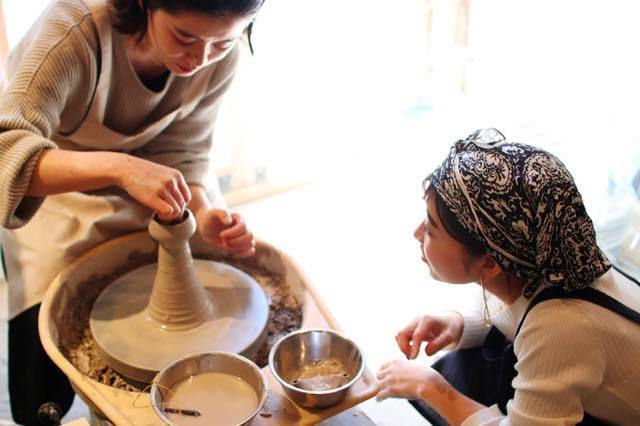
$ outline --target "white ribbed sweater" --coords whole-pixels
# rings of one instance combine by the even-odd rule
[[[466,418],[464,425],[569,425],[577,423],[585,411],[592,415],[615,424],[631,425],[640,424],[640,326],[604,308],[582,300],[568,299],[542,302],[530,311],[514,343],[514,351],[518,359],[516,366],[518,375],[514,380],[515,395],[508,405],[508,416],[503,416],[495,405]],[[613,270],[596,280],[593,287],[615,298],[640,313],[640,287]],[[488,302],[492,313],[491,322],[511,340],[530,300],[521,297],[508,307],[492,296]],[[479,346],[488,330],[479,311],[465,316],[464,330],[458,348]]]

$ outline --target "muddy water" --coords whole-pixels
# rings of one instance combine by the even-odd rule
[[[250,415],[257,409],[259,401],[256,392],[247,382],[240,378],[229,374],[212,372],[194,375],[172,387],[172,394],[166,402],[165,407],[200,411],[201,415],[195,416],[176,414],[164,414],[178,426],[228,426],[237,425],[247,420]]]
[[[323,391],[335,389],[347,383],[350,379],[349,375],[340,360],[336,358],[331,358],[319,361],[315,361],[310,365],[306,366],[297,373],[292,383],[295,386],[302,389],[314,391]]]

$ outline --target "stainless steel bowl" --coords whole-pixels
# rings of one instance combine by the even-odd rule
[[[237,425],[245,425],[258,414],[264,405],[267,394],[267,383],[263,374],[255,363],[240,355],[224,352],[211,352],[192,355],[176,361],[165,368],[156,375],[152,383],[150,394],[151,402],[154,410],[161,420],[169,425],[176,426],[165,414],[163,410],[163,403],[167,400],[170,389],[180,382],[192,376],[209,372],[219,372],[239,377],[249,384],[255,391],[258,397],[258,405],[253,413]]]
[[[362,353],[355,343],[336,331],[325,329],[306,329],[293,332],[279,339],[270,351],[269,360],[269,366],[273,375],[282,386],[286,394],[298,405],[309,408],[320,408],[335,405],[343,401],[347,394],[349,389],[363,374],[365,365]],[[309,374],[313,375],[313,369],[327,362],[340,366],[342,370],[326,370],[329,374],[324,375],[324,372],[309,378]],[[312,386],[301,385],[305,380],[314,380]],[[325,382],[314,379],[328,377]]]

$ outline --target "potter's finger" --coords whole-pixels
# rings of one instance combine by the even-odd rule
[[[245,258],[253,256],[255,253],[255,247],[251,247],[251,248],[236,253],[235,256],[239,258]]]
[[[183,211],[186,206],[186,200],[185,200],[177,182],[172,182],[172,184],[169,189],[171,195],[174,201],[178,204],[179,208],[179,214]]]
[[[162,199],[157,199],[155,203],[151,207],[155,210],[160,221],[169,221],[174,219],[176,214],[175,209],[168,203]]]
[[[234,252],[234,254],[238,254],[246,252],[253,250],[255,250],[255,246],[250,243],[245,245],[229,247],[227,244],[227,248]]]
[[[228,226],[233,224],[233,219],[229,213],[228,211],[221,209],[214,209],[213,212],[214,217],[223,224],[223,225]]]
[[[232,212],[231,215],[233,219],[234,223],[245,223],[245,219],[244,218],[241,214],[236,212]]]
[[[231,212],[231,215],[234,223],[240,223],[245,224],[246,221],[242,215],[236,212]]]
[[[182,197],[186,204],[188,204],[191,200],[191,191],[182,174],[180,174],[177,182],[178,188],[182,196]]]
[[[164,220],[171,220],[175,219],[179,215],[181,211],[181,207],[171,192],[168,188],[164,188],[164,190],[160,193],[160,197],[164,203],[171,207],[172,212],[167,215],[168,219],[161,219]]]
[[[245,223],[241,222],[242,223],[235,223],[230,227],[220,232],[220,237],[227,239],[232,239],[240,236],[248,232]]]
[[[243,246],[252,246],[254,239],[253,234],[249,233],[244,234],[239,236],[235,238],[225,238],[226,242],[229,247],[237,248],[241,248]]]

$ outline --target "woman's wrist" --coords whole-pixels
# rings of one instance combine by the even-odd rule
[[[97,152],[95,159],[90,166],[96,170],[98,175],[103,176],[107,183],[107,186],[117,186],[122,188],[124,185],[124,179],[130,175],[129,170],[130,167],[135,167],[136,157],[123,153],[103,151],[104,152]]]
[[[191,194],[191,200],[188,205],[188,207],[192,212],[197,221],[201,213],[207,212],[212,208],[207,196],[205,188],[199,185],[190,184],[189,187]]]
[[[455,342],[454,346],[458,345],[461,339],[463,333],[464,327],[464,318],[460,312],[453,310],[449,312],[453,319],[454,317],[453,321],[455,321],[456,325],[454,340]]]
[[[82,191],[93,190],[115,185],[121,186],[124,178],[127,174],[125,166],[132,157],[121,153],[101,151],[93,152],[80,152],[57,149],[48,149],[41,153],[36,164],[27,193],[28,196],[41,197],[53,194],[75,191]]]
[[[451,384],[438,373],[434,371],[432,377],[428,380],[423,381],[419,388],[419,397],[434,409],[452,425],[460,425],[471,415],[480,410],[487,407],[467,397],[454,388]]]

